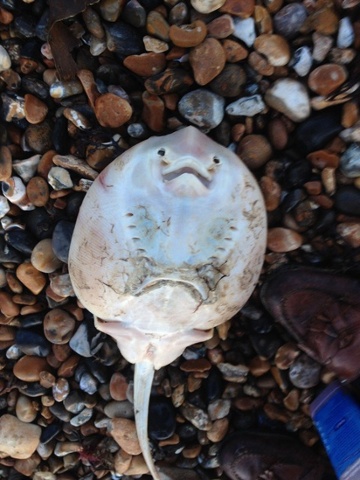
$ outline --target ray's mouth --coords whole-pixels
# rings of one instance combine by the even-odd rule
[[[197,169],[192,165],[186,165],[180,166],[179,165],[177,169],[172,166],[163,169],[162,175],[165,182],[170,182],[184,175],[192,175],[196,177],[206,188],[209,188],[210,184],[212,178],[208,171],[204,168]]]

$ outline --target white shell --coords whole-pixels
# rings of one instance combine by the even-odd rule
[[[266,239],[266,216],[262,196],[255,180],[247,168],[234,153],[216,143],[192,126],[168,135],[150,138],[130,149],[111,163],[98,177],[89,190],[81,207],[72,240],[69,258],[69,269],[74,289],[82,304],[97,317],[97,327],[116,338],[122,353],[129,361],[135,363],[147,358],[158,368],[169,363],[182,353],[184,347],[204,339],[204,332],[232,317],[245,303],[255,287],[262,265]]]

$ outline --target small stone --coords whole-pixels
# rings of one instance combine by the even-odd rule
[[[185,48],[194,47],[202,43],[205,39],[207,32],[207,28],[205,23],[201,20],[197,20],[192,23],[193,24],[174,25],[171,26],[169,32],[169,36],[174,45]]]
[[[255,51],[252,51],[249,56],[248,58],[248,62],[249,66],[253,69],[259,74],[263,76],[271,76],[273,75],[275,71],[275,67],[269,63],[268,59],[263,55]]]
[[[220,8],[220,12],[227,13],[233,16],[236,16],[242,18],[247,18],[253,15],[255,7],[255,0],[226,0],[225,4]]]
[[[55,401],[60,402],[64,401],[69,394],[70,392],[70,386],[68,381],[64,378],[58,378],[56,382],[52,387],[52,394],[55,400]]]
[[[10,178],[12,174],[12,156],[11,151],[8,147],[3,145],[4,146],[0,146],[0,181],[4,181]]]
[[[13,204],[17,205],[23,210],[32,210],[35,208],[30,202],[26,194],[26,188],[23,182],[20,177],[14,176],[6,180],[3,180],[2,185],[2,192],[5,197]]]
[[[75,294],[71,283],[70,276],[67,272],[63,274],[56,274],[50,276],[50,287],[55,294],[61,297],[75,296]]]
[[[32,235],[26,230],[19,228],[14,227],[5,232],[5,238],[6,242],[17,250],[26,255],[31,255],[32,248],[36,245],[36,241]]]
[[[56,256],[52,248],[52,239],[43,239],[34,247],[31,256],[31,262],[34,267],[39,271],[45,273],[51,273],[58,269],[62,264],[62,263]]]
[[[123,475],[129,468],[133,457],[124,451],[124,450],[120,449],[116,453],[114,457],[114,468],[115,472],[119,475]]]
[[[302,152],[309,153],[322,148],[343,130],[340,121],[340,115],[337,109],[328,108],[326,111],[311,115],[308,119],[302,122],[297,129],[295,137],[296,139],[296,147]]]
[[[174,434],[176,426],[175,410],[171,401],[164,397],[157,396],[151,398],[149,408],[149,423],[148,425],[149,437],[154,440],[164,440],[170,438]]]
[[[38,295],[42,291],[45,286],[47,282],[47,278],[43,273],[39,271],[30,263],[23,263],[17,267],[16,271],[16,275],[23,285],[31,291],[34,295]]]
[[[166,65],[166,61],[164,53],[158,53],[150,52],[148,53],[144,53],[137,55],[133,55],[127,56],[124,60],[124,66],[130,70],[138,75],[146,77],[150,76],[155,75],[163,71]]]
[[[139,455],[141,452],[141,448],[137,436],[135,422],[131,420],[123,418],[113,418],[111,421],[111,425],[109,433],[119,445],[125,452],[131,455]]]
[[[220,124],[224,116],[224,105],[225,103],[224,98],[206,89],[198,89],[185,94],[178,103],[178,108],[181,115],[193,124],[199,127],[205,128],[207,130],[211,130]]]
[[[337,39],[337,47],[342,49],[350,47],[353,43],[355,38],[354,29],[350,18],[348,17],[344,17],[340,19],[339,24]]]
[[[207,432],[207,436],[210,441],[216,443],[222,441],[227,433],[229,428],[229,419],[227,418],[220,418],[222,419],[215,420],[213,424],[209,430]]]
[[[191,0],[191,4],[194,9],[199,12],[205,14],[207,14],[219,9],[225,2],[227,0]]]
[[[251,17],[243,19],[239,18],[234,18],[234,31],[233,35],[243,41],[248,47],[252,47],[256,39],[255,20]]]
[[[266,208],[267,211],[273,211],[277,209],[280,204],[281,198],[281,193],[282,191],[280,185],[273,179],[268,176],[263,176],[260,181],[260,187],[263,194]]]
[[[90,343],[89,334],[89,330],[86,322],[82,322],[69,342],[69,345],[73,351],[74,351],[79,355],[83,357],[88,357],[86,358],[92,357]]]
[[[274,118],[269,121],[268,126],[268,138],[273,147],[277,150],[283,150],[286,146],[288,142],[288,132],[287,127],[283,119],[279,118]]]
[[[145,49],[148,52],[161,53],[165,52],[170,49],[169,48],[168,43],[150,36],[146,34],[143,38],[143,41]]]
[[[207,24],[208,35],[218,39],[224,39],[228,37],[233,34],[235,28],[232,16],[227,14],[225,14],[216,18]]]
[[[244,163],[248,166],[250,170],[254,170],[261,167],[263,165],[270,159],[272,153],[272,149],[270,143],[264,135],[256,134],[252,134],[246,136],[242,139],[240,141],[236,152],[240,157]]]
[[[151,130],[155,132],[162,132],[164,128],[165,122],[165,105],[162,99],[157,95],[153,95],[146,91],[144,91],[142,95],[143,104],[142,119]]]
[[[15,171],[24,182],[28,182],[34,175],[37,170],[40,161],[41,155],[35,155],[23,160],[17,160],[13,161],[13,167]]]
[[[312,166],[319,169],[330,168],[338,168],[340,161],[339,155],[335,153],[330,152],[324,149],[320,150],[314,151],[307,155],[307,159],[311,162]]]
[[[101,17],[105,20],[111,22],[116,22],[122,10],[124,4],[124,0],[102,0],[100,6],[99,4],[99,8],[101,15]]]
[[[278,227],[268,229],[267,247],[273,252],[282,253],[290,252],[297,249],[302,245],[303,241],[303,237],[298,233],[292,230],[286,228]]]
[[[283,66],[287,65],[290,59],[290,48],[288,43],[285,38],[275,34],[263,34],[258,36],[254,42],[254,47],[257,52],[263,55],[267,58],[268,62],[275,67]]]
[[[219,399],[211,402],[208,407],[208,412],[209,416],[212,421],[221,419],[227,417],[229,414],[231,406],[231,401],[227,399]]]
[[[346,70],[343,66],[332,63],[333,64],[328,63],[328,64],[321,65],[313,70],[310,74],[308,80],[308,85],[310,89],[319,95],[326,96],[331,93],[343,84],[346,80],[348,75]]]
[[[145,27],[146,23],[146,18],[147,14],[145,8],[136,0],[129,0],[124,7],[121,13],[121,18],[126,22],[137,28]]]
[[[209,84],[210,88],[217,94],[221,96],[228,97],[238,97],[242,90],[243,86],[246,82],[246,74],[243,68],[239,65],[231,64],[227,64],[224,68],[220,74],[213,80]]]
[[[224,68],[226,61],[224,49],[219,41],[214,38],[208,38],[203,42],[192,49],[189,55],[189,62],[193,70],[195,81],[202,86],[207,84],[217,76]]]
[[[230,63],[236,63],[240,61],[245,59],[248,55],[248,51],[242,45],[235,41],[230,39],[225,39],[222,44],[225,52],[226,57],[226,61]]]
[[[54,252],[58,259],[67,264],[68,256],[72,235],[74,228],[74,223],[64,220],[60,220],[57,224],[54,230],[52,240],[52,247]]]
[[[333,44],[333,38],[329,36],[323,35],[315,31],[312,36],[313,41],[313,45],[314,45],[312,54],[315,61],[320,62],[324,61],[331,48]]]
[[[94,413],[92,408],[84,408],[79,414],[70,419],[70,424],[76,427],[83,425],[88,422],[92,418],[93,414]]]
[[[309,73],[313,62],[313,57],[310,48],[306,45],[295,50],[292,58],[289,64],[301,78],[305,76]]]
[[[279,347],[276,353],[275,358],[275,364],[278,369],[283,370],[287,370],[294,361],[300,354],[300,351],[296,345],[292,343],[288,342]]]
[[[11,68],[11,59],[8,53],[5,48],[1,45],[0,46],[0,72],[2,72]]]
[[[132,419],[134,416],[134,408],[132,403],[127,400],[122,401],[112,401],[108,402],[104,408],[104,412],[108,418],[125,418]]]
[[[47,362],[46,358],[40,357],[35,356],[25,355],[18,360],[15,364],[13,368],[13,372],[16,377],[21,380],[27,382],[38,382],[40,379],[40,373],[43,371],[49,370],[49,366]]]
[[[46,117],[48,112],[48,108],[46,104],[35,96],[31,94],[25,94],[24,99],[25,103],[24,104],[25,117],[28,122],[32,124],[38,124],[44,121]]]
[[[217,366],[222,374],[224,379],[229,382],[240,383],[245,383],[248,375],[249,369],[246,365],[241,364],[235,365],[228,363],[219,363]]]
[[[95,180],[98,175],[98,172],[92,168],[83,160],[72,155],[54,155],[52,160],[55,165],[75,172],[83,177],[87,178],[91,180]]]
[[[345,240],[345,242],[355,249],[360,247],[360,223],[356,222],[344,222],[338,224],[336,228],[337,233]]]
[[[51,310],[45,315],[44,320],[44,335],[52,344],[56,344],[60,345],[68,343],[72,336],[74,331],[76,322],[74,318],[67,312],[59,308],[56,308]]]
[[[148,13],[147,18],[146,25],[146,29],[149,34],[164,41],[169,41],[169,31],[170,27],[164,16],[156,10],[153,10]]]
[[[143,50],[142,37],[138,29],[120,20],[115,22],[103,22],[103,25],[106,31],[106,35],[107,47],[110,52],[114,52],[120,58],[129,55],[140,54]]]
[[[324,7],[317,10],[310,15],[307,19],[306,23],[311,29],[315,29],[315,31],[324,35],[332,35],[336,33],[338,29],[339,17],[331,7]],[[306,25],[304,23],[303,27]]]
[[[205,411],[189,403],[185,402],[180,408],[180,411],[184,418],[201,431],[205,431],[210,430],[212,424],[208,415]]]
[[[287,116],[295,122],[301,122],[310,116],[310,103],[308,93],[305,87],[299,82],[290,78],[283,78],[275,81],[265,94],[265,102],[271,107]]]
[[[155,95],[161,95],[165,94],[176,93],[180,91],[183,91],[184,87],[193,85],[193,79],[191,75],[184,69],[180,68],[168,68],[163,72],[152,76],[146,80],[144,85],[146,89],[150,94]]]
[[[339,136],[343,140],[347,143],[351,142],[355,142],[360,143],[360,121],[357,121],[354,125],[349,128],[347,128],[341,132]],[[342,124],[344,125],[344,115],[342,119]]]
[[[28,459],[35,451],[40,443],[41,428],[37,425],[22,422],[12,415],[5,414],[0,417],[0,447],[1,457],[8,456],[17,459]]]
[[[290,380],[295,387],[302,388],[310,388],[314,387],[319,384],[321,369],[321,365],[309,357],[305,354],[300,354],[294,361],[289,368],[289,376]]]
[[[112,93],[105,93],[97,98],[95,101],[95,114],[98,121],[102,127],[109,128],[117,128],[129,121],[132,115],[132,108],[130,104],[124,99]]]
[[[304,5],[300,3],[291,3],[286,5],[282,8],[275,14],[273,19],[274,23],[274,27],[276,32],[285,37],[290,39],[298,35],[301,28],[307,17],[307,13],[306,9]]]
[[[111,398],[117,401],[123,401],[127,399],[128,382],[127,381],[124,375],[123,376],[120,372],[116,372],[112,374],[109,385],[110,392]]]
[[[342,155],[340,159],[340,164],[341,170],[346,177],[353,178],[360,177],[360,143],[351,143]]]
[[[45,179],[39,176],[35,176],[31,178],[26,186],[26,192],[30,202],[37,207],[44,207],[47,203],[49,199],[49,189],[48,184]]]
[[[69,189],[73,187],[73,182],[68,171],[61,167],[56,167],[51,168],[48,174],[48,181],[54,190],[59,191],[57,190]]]
[[[252,117],[258,114],[263,112],[265,110],[266,106],[263,101],[261,96],[259,94],[247,97],[242,97],[235,101],[229,104],[226,108],[226,113],[231,116],[243,116]]]

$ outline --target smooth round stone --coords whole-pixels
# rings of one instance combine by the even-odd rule
[[[352,216],[353,215],[360,216],[360,190],[352,186],[344,186],[346,187],[339,188],[335,194],[334,199],[335,197],[335,208],[342,213]]]
[[[146,11],[142,5],[136,0],[129,0],[124,7],[123,11],[121,13],[121,18],[127,23],[135,27],[136,28],[140,28],[145,27],[146,23]]]
[[[349,244],[353,248],[360,248],[360,223],[356,222],[344,222],[338,224],[336,228],[337,233],[344,239],[347,244]]]
[[[42,207],[46,205],[49,199],[49,189],[48,184],[44,178],[38,176],[34,176],[36,177],[31,178],[26,187],[26,192],[30,202],[37,207]]]
[[[169,29],[170,27],[164,16],[156,10],[153,10],[148,13],[146,24],[146,29],[149,34],[164,41],[169,41]]]
[[[297,74],[302,77],[306,76],[309,72],[313,63],[313,59],[310,48],[308,46],[304,46],[296,49],[290,62],[290,64]]]
[[[111,398],[116,401],[123,401],[127,399],[127,397],[128,383],[125,377],[119,372],[115,372],[111,377],[109,386]]]
[[[342,155],[340,159],[340,164],[341,170],[346,177],[353,178],[360,177],[360,144],[356,143],[351,143]]]
[[[73,390],[67,396],[64,400],[63,402],[66,409],[68,411],[72,413],[77,414],[81,412],[85,407],[85,404],[84,399],[85,395],[81,392],[78,390]]]
[[[209,86],[215,93],[221,96],[228,97],[236,97],[240,95],[243,86],[246,82],[246,74],[244,70],[241,66],[234,64],[228,64],[216,78],[210,82]]]
[[[53,232],[52,243],[52,247],[54,252],[58,259],[67,264],[71,240],[74,228],[74,223],[64,220],[62,220],[57,223]]]
[[[51,343],[55,344],[60,345],[68,343],[71,338],[75,328],[76,322],[74,318],[66,311],[59,308],[55,308],[46,314],[44,318],[44,335]]]
[[[333,38],[329,36],[321,34],[315,31],[312,36],[313,44],[313,49],[312,53],[314,61],[320,62],[324,61],[330,50],[333,44]]]
[[[299,388],[310,388],[314,387],[318,384],[320,379],[321,365],[316,362],[305,354],[300,354],[289,367],[289,378],[293,385]]]
[[[28,213],[26,219],[26,227],[39,239],[47,238],[51,236],[54,228],[52,216],[43,208],[36,208],[36,209]]]
[[[46,359],[42,357],[33,356],[25,355],[18,360],[15,364],[13,368],[13,373],[17,378],[26,382],[38,382],[40,379],[40,373],[43,371],[48,371],[50,367],[49,366]]]
[[[313,70],[310,74],[308,80],[308,85],[310,89],[319,95],[326,96],[331,93],[343,84],[346,80],[348,75],[346,70],[343,66],[333,63],[329,63],[327,64],[321,65]]]
[[[33,249],[36,243],[35,239],[28,231],[18,228],[10,228],[5,234],[5,239],[7,243],[17,250],[26,255],[31,255]]]
[[[190,24],[176,25],[171,25],[169,32],[169,36],[174,45],[185,48],[194,47],[198,45],[205,40],[207,33],[207,28],[205,23],[201,20],[197,20]]]
[[[263,176],[260,181],[260,185],[264,198],[266,209],[268,211],[272,211],[277,209],[280,204],[281,196],[281,188],[279,184],[275,180],[268,176]]]
[[[27,145],[31,151],[42,154],[51,149],[53,145],[52,142],[52,126],[49,121],[45,121],[35,125],[30,125],[25,131],[24,137]]]
[[[263,34],[258,36],[254,42],[254,47],[257,52],[265,56],[270,64],[275,67],[283,66],[287,65],[290,59],[290,48],[288,43],[284,38],[279,35],[273,34]]]
[[[244,47],[238,42],[231,39],[225,39],[222,43],[222,45],[224,49],[226,57],[226,61],[229,63],[236,63],[240,61],[245,59],[248,55],[248,50]]]
[[[274,27],[276,32],[285,37],[290,39],[296,36],[307,17],[307,12],[305,6],[301,3],[291,3],[286,5],[282,8],[274,15],[273,20]]]
[[[94,376],[87,372],[85,372],[81,377],[79,384],[80,389],[85,392],[91,395],[95,394],[98,390],[98,382],[96,378]]]
[[[224,116],[224,108],[225,102],[222,97],[214,93],[204,89],[198,89],[185,94],[178,103],[178,108],[181,115],[193,124],[199,127],[202,127],[208,130],[211,130],[220,124]]]
[[[35,407],[34,409],[34,404],[29,397],[23,396],[25,395],[20,395],[16,403],[16,410],[15,408],[17,418],[21,421],[27,423],[34,421],[37,415],[37,411]]]
[[[26,328],[22,328],[17,330],[15,341],[17,346],[23,354],[29,355],[43,357],[47,356],[50,352],[50,347],[48,342],[44,338],[44,337]]]
[[[139,455],[141,452],[141,448],[137,436],[135,422],[131,420],[123,418],[113,418],[111,421],[111,426],[109,430],[109,433],[122,449],[126,452],[131,455]]]
[[[277,150],[283,150],[286,146],[288,142],[288,131],[284,121],[280,118],[275,118],[270,120],[268,124],[268,138],[273,147]]]
[[[166,65],[166,59],[164,53],[159,53],[149,52],[138,55],[133,55],[127,56],[124,60],[124,66],[130,70],[138,75],[146,77],[150,76],[155,75],[163,71]]]
[[[165,397],[152,397],[150,401],[149,410],[149,420],[148,425],[149,433],[149,437],[154,440],[164,440],[171,437],[174,434],[176,426],[175,410],[171,401]]]
[[[226,108],[226,113],[231,116],[241,116],[252,117],[264,111],[266,107],[260,95],[255,95],[248,97],[242,97],[235,101],[229,104]]]
[[[2,72],[10,68],[11,68],[11,59],[8,53],[5,48],[1,45],[0,46],[0,72]]]
[[[255,20],[251,17],[243,19],[239,18],[234,18],[234,31],[233,35],[243,41],[248,47],[252,47],[256,39]]]
[[[234,24],[232,16],[227,14],[225,14],[216,18],[209,23],[207,25],[208,34],[215,38],[220,39],[224,39],[228,37],[233,34],[234,30]]]
[[[271,107],[287,116],[292,120],[299,123],[309,117],[311,109],[310,108],[310,102],[307,90],[300,82],[290,78],[283,78],[275,81],[265,94],[265,102]]]
[[[97,98],[95,102],[95,114],[97,119],[101,126],[108,128],[117,128],[129,121],[132,115],[132,108],[128,101],[112,93],[105,93]]]
[[[70,424],[77,427],[83,425],[89,421],[93,415],[94,411],[90,408],[85,408],[85,409],[81,411],[78,415],[74,416],[70,421]]]
[[[42,291],[45,286],[47,282],[47,278],[43,273],[39,271],[30,263],[22,263],[17,267],[16,271],[16,275],[19,281],[35,295],[37,295]]]
[[[22,422],[13,415],[5,414],[0,417],[0,450],[4,456],[9,456],[16,459],[27,459],[34,453],[40,442],[41,429],[38,425]]]
[[[278,227],[270,228],[268,231],[267,247],[273,252],[280,253],[284,253],[292,251],[298,249],[302,245],[303,241],[302,236],[298,233],[292,230],[286,228]]]
[[[149,35],[145,35],[143,38],[144,47],[147,52],[162,53],[168,51],[169,47],[168,43],[161,40],[153,37]]]
[[[89,336],[89,330],[86,322],[82,322],[79,326],[75,333],[72,337],[69,343],[71,349],[83,357],[88,357],[88,358],[92,357]]]
[[[46,116],[48,112],[48,108],[46,104],[35,96],[31,94],[25,94],[24,98],[25,102],[24,106],[25,112],[25,117],[28,122],[32,124],[36,124],[40,123],[45,120]]]
[[[340,19],[339,24],[337,39],[337,47],[340,48],[346,48],[350,47],[353,43],[355,38],[354,29],[350,18],[348,17],[344,17]]]
[[[235,16],[242,18],[247,18],[254,14],[255,2],[254,0],[226,0],[225,4],[221,7],[220,11]]]
[[[208,38],[203,42],[192,49],[189,55],[189,62],[193,70],[195,81],[202,86],[207,84],[217,76],[218,76],[225,66],[226,61],[225,52],[220,42],[214,38]]]
[[[143,50],[142,38],[140,33],[137,29],[126,23],[121,21],[118,21],[114,23],[110,23],[104,22],[103,25],[107,34],[107,47],[110,51],[115,53],[121,58],[129,55],[140,54]]]
[[[132,403],[127,400],[122,401],[111,401],[107,402],[104,408],[104,412],[107,417],[112,418],[125,418],[132,419],[134,416],[134,408]]]
[[[227,0],[191,0],[191,4],[194,9],[199,12],[205,14],[207,14],[219,9],[219,8],[223,6],[226,1]]]
[[[254,170],[261,167],[263,165],[270,159],[272,153],[272,149],[270,143],[264,135],[255,134],[251,134],[244,137],[238,144],[237,153],[244,163],[248,166],[250,170]]]
[[[12,155],[10,149],[6,146],[1,146],[0,149],[0,181],[2,181],[6,180],[10,178],[12,174]]]

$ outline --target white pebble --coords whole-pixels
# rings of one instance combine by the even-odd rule
[[[16,173],[21,177],[23,181],[27,183],[35,174],[37,170],[38,165],[40,161],[41,155],[37,154],[33,156],[23,160],[15,160],[13,163],[13,167]]]
[[[340,18],[337,40],[337,47],[340,48],[347,48],[351,46],[354,40],[354,32],[353,27],[351,21],[349,17],[345,17],[341,19]]]
[[[50,87],[50,95],[52,98],[59,99],[65,98],[74,95],[79,94],[83,92],[83,88],[81,83],[76,80],[65,82],[55,81]]]
[[[8,53],[4,47],[0,45],[0,72],[1,72],[10,68],[11,66],[11,59]]]
[[[73,183],[69,173],[67,170],[61,167],[52,167],[48,174],[48,181],[54,190],[60,191],[58,190],[68,189],[73,187]]]
[[[304,46],[296,49],[289,65],[291,66],[300,77],[306,76],[309,72],[311,68],[313,59],[312,58],[311,50],[308,46]]]
[[[273,85],[268,89],[265,95],[265,102],[271,107],[287,116],[292,120],[296,122],[302,121],[309,117],[311,109],[310,106],[310,102],[307,90],[303,84],[291,78],[283,78],[275,81]]]
[[[194,9],[201,13],[206,14],[214,11],[220,8],[223,6],[226,0],[191,0],[191,4]]]
[[[260,95],[255,95],[248,97],[243,97],[229,104],[226,108],[226,113],[232,116],[246,116],[251,117],[259,113],[263,112],[266,107]]]
[[[317,32],[315,32],[312,36],[313,44],[314,46],[312,54],[313,55],[313,59],[318,62],[322,62],[326,57],[330,50],[333,44],[333,38],[329,36],[324,35]]]
[[[239,18],[234,18],[234,25],[235,29],[233,35],[241,40],[249,47],[253,46],[256,37],[255,24],[255,20],[251,17],[243,19]]]
[[[9,212],[10,208],[8,201],[5,196],[0,196],[0,218],[2,218]]]

